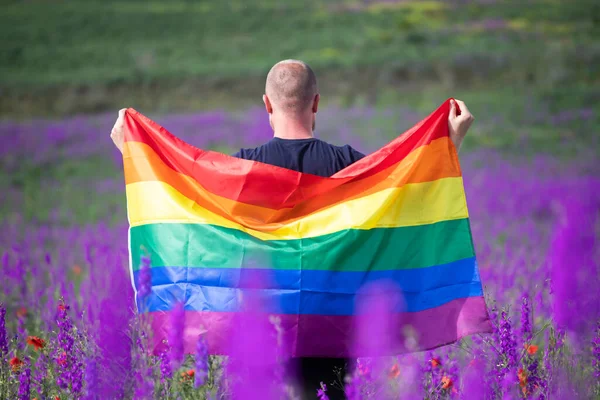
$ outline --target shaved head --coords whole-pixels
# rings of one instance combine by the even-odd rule
[[[274,65],[269,72],[266,81],[265,92],[275,108],[279,108],[283,112],[296,114],[304,112],[313,106],[313,102],[318,92],[316,77],[312,69],[304,62],[297,60],[284,60]]]

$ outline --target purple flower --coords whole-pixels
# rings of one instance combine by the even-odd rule
[[[356,376],[349,377],[344,388],[345,394],[348,400],[361,400],[361,391],[360,384],[358,376],[354,375]]]
[[[17,324],[17,331],[19,339],[17,346],[18,349],[21,350],[25,347],[25,339],[27,336],[27,330],[25,325],[25,321],[24,317],[18,317]]]
[[[479,359],[476,358],[471,361],[469,366],[467,367],[463,377],[463,386],[460,391],[465,394],[465,398],[476,400],[484,399],[487,386],[485,380],[484,363]]]
[[[524,341],[527,343],[532,339],[531,315],[530,303],[528,295],[524,293],[521,298],[522,305],[521,308],[521,333]]]
[[[272,305],[268,304],[266,299],[260,296],[259,288],[268,287],[268,278],[263,281],[246,281],[247,289],[243,292],[242,311],[235,313],[231,326],[232,332],[244,332],[244,335],[233,335],[227,339],[227,352],[229,356],[226,373],[228,377],[233,378],[230,385],[232,398],[241,398],[249,400],[269,400],[282,398],[280,391],[281,387],[276,380],[275,373],[278,363],[278,356],[276,331],[269,319],[269,315],[266,310],[272,309]],[[254,387],[260,387],[262,391],[257,391],[251,386],[246,383],[252,381]]]
[[[592,363],[594,376],[598,379],[600,379],[600,322],[598,322],[592,342]]]
[[[81,392],[83,388],[83,378],[84,368],[81,362],[77,360],[78,361],[74,361],[73,366],[71,371],[72,393],[76,394]]]
[[[5,308],[1,303],[0,306],[0,357],[8,353],[8,344],[6,327],[5,322],[6,309]]]
[[[86,360],[85,373],[86,391],[85,400],[94,400],[98,398],[97,391],[98,393],[98,378],[96,361],[92,358],[89,358]]]
[[[208,351],[206,342],[202,334],[199,338],[197,343],[196,356],[195,387],[197,388],[204,385],[208,374]]]
[[[498,376],[503,377],[511,371],[517,365],[517,357],[516,344],[513,333],[511,322],[507,312],[503,310],[501,313],[501,319],[499,329],[500,356],[504,359],[499,364]]]
[[[319,400],[329,400],[329,398],[326,393],[327,391],[327,385],[322,382],[320,382],[320,384],[321,388],[317,390],[317,396]]]
[[[19,376],[19,383],[18,400],[30,400],[30,395],[31,371],[28,365],[27,367],[23,369]]]
[[[80,376],[73,374],[77,368],[73,354],[74,339],[72,333],[72,324],[68,314],[69,306],[61,302],[58,307],[57,322],[59,329],[57,340],[59,345],[59,349],[55,357],[56,364],[58,365],[58,375],[56,379],[57,385],[62,389],[67,389],[74,380],[74,378],[78,379]],[[81,389],[81,388],[77,381],[75,389]]]
[[[162,352],[160,355],[160,365],[161,377],[161,381],[171,378],[172,374],[171,364],[170,363],[169,358],[166,352]]]
[[[560,222],[555,230],[551,251],[549,255],[552,275],[553,307],[555,320],[558,325],[573,333],[574,344],[579,347],[582,338],[592,330],[592,325],[600,316],[600,304],[597,300],[597,288],[600,283],[598,269],[598,264],[595,259],[596,240],[595,233],[595,223],[598,212],[592,196],[594,190],[591,186],[577,195],[581,198],[576,198],[572,195],[566,197],[559,208]]]
[[[169,337],[168,341],[170,349],[170,359],[172,368],[176,370],[180,367],[184,357],[184,348],[183,337],[185,321],[185,315],[184,304],[181,302],[177,302],[170,313],[170,322]]]

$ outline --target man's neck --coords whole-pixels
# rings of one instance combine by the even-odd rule
[[[291,120],[285,120],[280,122],[274,126],[274,137],[282,139],[304,139],[313,138],[313,130],[305,126],[297,121]]]

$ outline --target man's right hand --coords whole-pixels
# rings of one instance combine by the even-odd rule
[[[118,117],[112,129],[110,136],[114,143],[121,153],[123,152],[124,134],[124,117],[126,108],[122,108],[124,109],[119,110]]]
[[[449,135],[455,146],[458,152],[459,151],[463,140],[474,119],[473,115],[469,111],[464,102],[459,100],[450,100],[450,111],[448,121]],[[457,115],[457,111],[456,107],[457,103],[460,109],[460,115]]]

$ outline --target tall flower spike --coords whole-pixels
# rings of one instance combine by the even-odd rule
[[[594,376],[598,379],[598,382],[600,382],[600,320],[597,325],[594,337],[592,341],[592,347],[593,357],[592,361],[593,369]],[[598,390],[600,390],[600,383],[598,383]]]
[[[176,370],[180,367],[184,356],[184,347],[183,338],[185,322],[185,318],[184,303],[178,302],[171,311],[170,316],[169,342],[170,352],[170,359],[172,368]]]
[[[165,351],[160,354],[160,361],[161,381],[165,382],[163,381],[166,379],[170,379],[172,375],[171,365],[166,351]]]
[[[18,400],[30,400],[30,392],[31,374],[31,370],[29,366],[25,367],[19,376],[19,383]]]
[[[8,353],[8,346],[7,333],[6,329],[5,320],[6,310],[2,304],[0,304],[0,357]]]
[[[85,400],[97,400],[98,384],[98,379],[96,361],[92,358],[86,359],[85,373],[85,377],[86,391]]]
[[[197,388],[204,385],[208,376],[208,351],[205,339],[201,334],[197,342],[196,357],[195,385],[196,389]]]
[[[56,381],[58,386],[63,389],[66,389],[73,380],[73,369],[75,366],[75,360],[73,354],[74,339],[72,333],[72,324],[68,314],[69,306],[61,302],[58,306],[57,324],[59,328],[58,337],[58,343],[60,348],[57,353],[55,361],[59,368],[59,369]]]
[[[524,293],[521,298],[521,332],[524,342],[528,343],[532,338],[531,313],[529,297],[528,297],[527,293]]]
[[[327,385],[322,382],[320,382],[320,384],[321,388],[317,390],[317,396],[319,400],[329,400],[329,398],[326,393],[327,391]]]
[[[513,333],[511,322],[507,312],[503,310],[501,313],[501,319],[499,329],[500,352],[505,356],[505,363],[501,364],[500,370],[498,372],[501,377],[505,376],[517,363],[517,358],[516,345]]]

